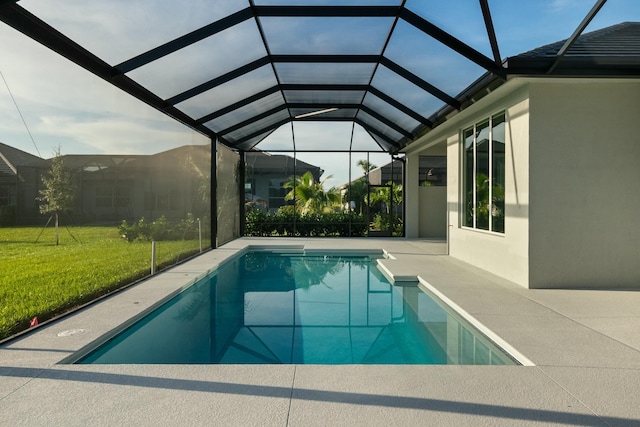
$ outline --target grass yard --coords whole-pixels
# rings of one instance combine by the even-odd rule
[[[59,228],[60,244],[55,247],[55,231],[53,227],[46,228],[36,244],[36,240],[43,229],[39,227],[22,227],[18,228],[0,228],[0,340],[29,327],[29,321],[36,315],[41,322],[150,274],[151,242],[128,242],[119,236],[117,227],[63,227]],[[163,241],[157,243],[157,259],[158,269],[174,264],[199,251],[199,244],[197,240]],[[211,243],[203,240],[203,247],[207,248]]]

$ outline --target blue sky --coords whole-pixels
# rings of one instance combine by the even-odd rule
[[[33,137],[32,141],[4,82],[0,78],[0,142],[46,158],[50,157],[59,145],[62,153],[153,153],[185,144],[207,143],[205,138],[144,105],[8,27],[0,22],[0,69]],[[72,1],[22,0],[19,4],[41,17],[113,65],[248,5],[247,0],[220,0],[213,7],[210,0],[184,2],[149,0]],[[489,0],[502,58],[510,56],[568,37],[594,4],[596,0]],[[406,6],[488,56],[491,54],[477,0],[407,0]],[[162,69],[185,64],[196,73],[211,65],[235,68],[233,52],[255,49],[256,35],[244,31],[245,37],[229,32],[220,46],[226,46],[226,51],[220,53],[226,60],[206,63],[195,48],[192,55],[187,50],[164,64],[153,64],[135,71],[132,76],[168,96],[179,89],[180,82],[170,78],[160,79]],[[640,0],[609,0],[586,31],[626,21],[640,21]],[[454,95],[483,73],[475,64],[460,63],[460,75],[433,73],[429,63],[414,65],[426,77]],[[350,137],[351,125],[310,124],[296,128],[296,143],[307,146]],[[300,154],[299,158],[322,167],[335,178],[329,184],[336,185],[348,180],[348,162],[326,154]],[[432,46],[431,62],[437,60],[439,45],[417,35],[407,42],[389,46],[399,64],[414,50]],[[334,47],[340,45],[349,48],[337,25],[310,42]],[[266,145],[279,148],[291,138],[290,125],[276,131]],[[265,31],[281,38],[283,49],[296,49],[285,32],[278,34],[281,25],[265,23]],[[414,102],[417,108],[432,109],[436,104],[425,96],[405,101]],[[313,4],[371,4],[366,1],[317,1]],[[304,1],[259,0],[257,4],[300,4]],[[356,139],[365,146],[368,136],[356,126]],[[373,40],[377,35],[368,33],[367,38],[354,38],[354,44]],[[389,157],[373,157],[373,163],[382,165]],[[409,34],[416,30],[406,26],[396,28]],[[377,0],[375,4],[395,4],[394,0]],[[201,108],[196,102],[191,108]],[[406,96],[412,95],[408,87]]]

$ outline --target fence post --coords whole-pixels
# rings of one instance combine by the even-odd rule
[[[198,223],[199,245],[199,251],[202,252],[202,233],[201,222],[200,218],[197,218]]]
[[[156,272],[156,241],[152,241],[151,244],[151,275],[154,275]]]

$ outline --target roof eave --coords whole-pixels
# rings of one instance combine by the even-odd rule
[[[551,76],[558,77],[637,77],[640,73],[640,56],[601,55],[579,56],[572,55],[564,57],[555,67],[550,74],[549,71],[556,61],[554,56],[532,58],[524,56],[508,58],[509,75],[547,77]]]

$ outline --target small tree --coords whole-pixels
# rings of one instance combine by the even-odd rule
[[[55,237],[56,245],[59,245],[59,235],[58,231],[59,221],[59,214],[63,212],[71,209],[74,196],[74,190],[70,173],[64,166],[59,147],[55,150],[55,155],[52,161],[48,176],[42,178],[43,189],[39,192],[41,196],[36,199],[41,202],[40,209],[40,213],[52,215],[55,219]]]

